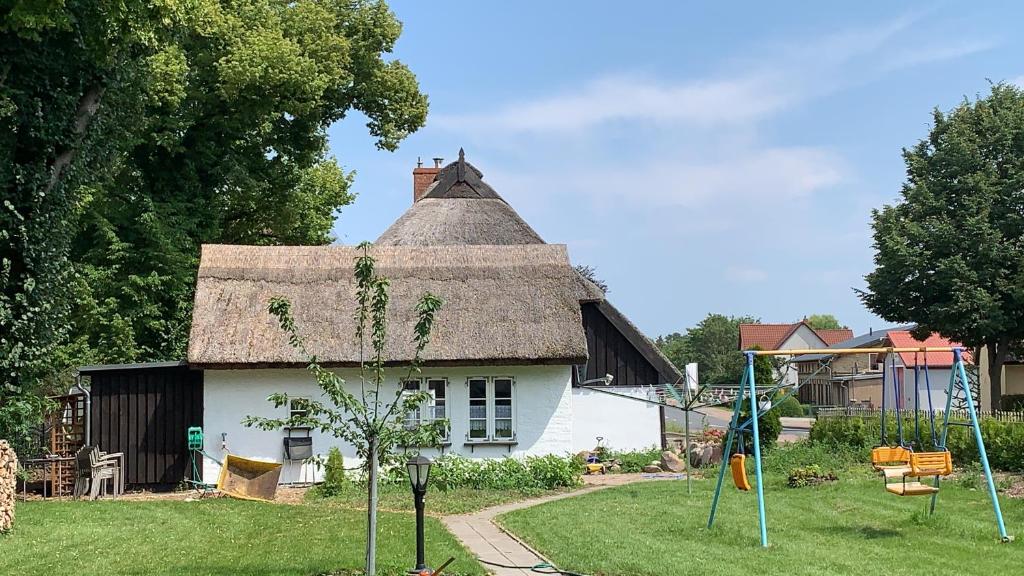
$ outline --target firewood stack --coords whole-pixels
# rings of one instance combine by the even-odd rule
[[[0,440],[0,532],[5,532],[13,526],[15,511],[15,496],[17,459],[14,450],[6,440]]]

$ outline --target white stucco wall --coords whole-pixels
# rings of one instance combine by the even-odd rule
[[[661,428],[659,407],[654,405],[583,388],[573,388],[572,392],[573,428],[573,451],[591,450],[596,446],[598,436],[603,438],[602,445],[615,450],[639,450],[661,445]],[[636,387],[608,387],[613,392],[639,398],[648,398],[647,389]]]
[[[800,325],[778,348],[782,350],[793,349],[815,349],[827,347],[822,340],[815,332],[805,325]],[[799,383],[798,367],[794,364],[790,364],[786,369],[787,370],[785,380],[788,385],[795,385]],[[778,360],[788,360],[791,356],[780,356]],[[768,384],[765,383],[758,383],[759,386]]]
[[[932,409],[942,412],[945,408],[947,397],[946,393],[952,371],[948,368],[929,368],[928,380],[930,381]],[[897,377],[902,380],[900,409],[913,410],[915,393],[913,368],[905,368],[901,363],[897,363]],[[920,369],[919,378],[918,405],[920,410],[928,411],[928,396],[924,372]],[[895,408],[894,398],[895,399],[891,368],[887,367],[885,392],[887,406],[891,409]]]
[[[451,446],[444,450],[476,458],[554,454],[565,455],[573,452],[573,410],[570,366],[519,366],[514,367],[458,368],[424,368],[421,377],[448,377],[448,416],[451,422]],[[287,408],[276,409],[266,399],[272,393],[285,392],[293,396],[320,397],[320,391],[310,375],[303,369],[251,369],[247,370],[206,370],[204,384],[204,429],[207,453],[218,458],[223,458],[221,439],[224,433],[227,450],[239,456],[283,462],[283,439],[287,434],[283,431],[266,431],[244,427],[240,421],[246,416],[287,417]],[[510,376],[515,377],[514,408],[516,446],[466,446],[469,408],[467,377]],[[313,430],[313,451],[326,457],[329,448],[337,444],[346,460],[346,468],[358,465],[353,447]],[[303,467],[300,462],[286,462],[281,477],[282,483],[318,481],[321,475],[310,466]],[[356,370],[338,370],[352,393],[359,394],[359,382]],[[207,459],[204,463],[204,476],[208,481],[215,480],[220,470],[219,462]],[[405,374],[397,372],[388,376],[388,398],[396,390],[398,379]],[[438,450],[426,450],[424,454],[436,457]]]

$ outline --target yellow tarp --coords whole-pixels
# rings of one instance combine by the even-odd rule
[[[269,501],[274,499],[279,480],[282,464],[278,463],[254,460],[228,454],[224,459],[216,488],[223,493],[236,498],[251,500],[262,500]]]

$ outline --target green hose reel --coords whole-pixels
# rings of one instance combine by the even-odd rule
[[[188,450],[202,450],[204,443],[203,431],[201,427],[189,427],[187,430],[187,434]]]

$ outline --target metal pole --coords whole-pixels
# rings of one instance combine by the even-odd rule
[[[955,363],[951,369],[950,378],[947,387],[947,396],[943,419],[942,431],[940,439],[940,445],[936,447],[936,450],[946,450],[946,444],[948,436],[949,424],[949,415],[952,408],[952,401],[955,389],[957,374]],[[929,509],[929,514],[933,514],[935,509],[938,493],[933,491],[931,498]],[[939,488],[940,480],[940,476],[935,476],[933,484],[935,488]]]
[[[985,475],[988,489],[997,521],[1000,538],[1004,543],[1009,541],[1002,514],[995,485],[993,479],[980,429],[969,383],[963,363],[961,350],[957,348],[954,352],[955,367],[961,378],[961,384],[964,389],[967,406],[980,458]]]
[[[764,503],[761,458],[761,453],[759,443],[759,434],[758,417],[759,409],[755,386],[755,379],[753,362],[754,354],[747,352],[747,359],[748,384],[750,396],[751,410],[753,416],[752,423],[753,445],[754,450],[758,505],[758,509],[761,545],[763,547],[768,547],[766,519]]]
[[[719,500],[726,467],[729,465],[729,459],[735,436],[735,432],[744,395],[745,385],[749,376],[748,371],[745,370],[740,383],[734,403],[734,408],[726,444],[722,456],[722,460],[720,469],[713,498],[712,505],[707,524],[707,528],[711,528],[713,524]]]
[[[685,465],[685,469],[687,485],[687,494],[692,494],[690,462],[690,417],[690,410],[688,405],[687,408],[684,412],[684,445],[683,450]]]
[[[419,573],[428,569],[425,563],[424,513],[424,495],[425,490],[414,489],[416,517],[416,552],[417,558],[415,572]]]

